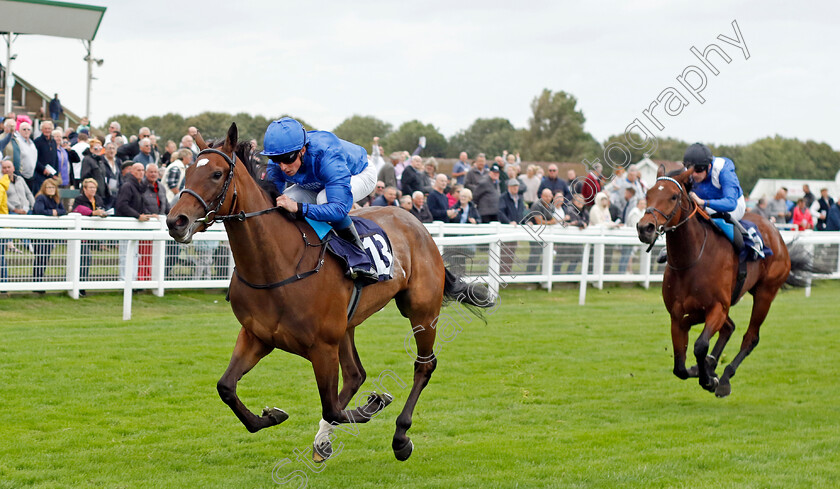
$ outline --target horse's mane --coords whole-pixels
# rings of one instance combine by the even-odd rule
[[[259,170],[251,159],[253,152],[249,141],[239,141],[236,146],[234,152],[237,157],[245,166],[249,173],[255,180],[259,181]],[[225,139],[209,139],[207,142],[209,148],[219,149],[224,145]]]
[[[236,146],[234,152],[237,157],[244,165],[250,175],[269,199],[273,202],[279,194],[273,182],[267,180],[263,180],[260,175],[260,168],[255,164],[255,160],[251,158],[254,152],[251,147],[250,142],[246,141],[239,141]],[[207,141],[208,147],[216,149],[221,148],[224,144],[224,139],[211,139]]]

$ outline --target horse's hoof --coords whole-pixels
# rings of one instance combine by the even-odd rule
[[[695,378],[699,376],[699,370],[697,365],[694,365],[688,369],[687,372],[687,377],[685,378]]]
[[[718,385],[715,391],[716,397],[720,398],[727,397],[731,392],[731,386],[728,382],[726,383],[722,383]]]
[[[706,364],[708,368],[712,371],[714,371],[718,364],[718,362],[716,358],[710,355],[707,355],[705,359]]]
[[[371,404],[378,401],[381,405],[380,410],[388,406],[393,400],[393,396],[387,393],[380,394],[373,392],[368,396],[367,403]]]
[[[314,462],[319,463],[323,463],[331,457],[333,453],[331,443],[329,441],[319,444],[313,444],[313,453],[312,457]]]
[[[394,449],[394,453],[397,460],[401,461],[405,461],[409,458],[413,451],[413,442],[409,439],[408,443],[400,449]]]
[[[289,418],[288,413],[276,407],[272,408],[267,407],[263,409],[262,414],[263,417],[269,417],[272,421],[274,425],[280,424]]]
[[[709,380],[709,384],[705,386],[703,386],[707,391],[711,392],[715,392],[717,388],[719,385],[719,379],[716,377],[711,377]]]

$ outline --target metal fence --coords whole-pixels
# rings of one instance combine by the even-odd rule
[[[177,244],[169,236],[162,219],[142,222],[129,218],[96,218],[73,214],[59,218],[39,216],[0,216],[0,292],[62,290],[75,299],[89,290],[124,289],[124,318],[130,318],[131,290],[148,289],[160,297],[169,288],[226,288],[234,266],[224,227],[219,225],[195,236],[192,244]],[[530,282],[550,291],[556,283],[579,283],[579,303],[584,305],[587,286],[602,288],[605,282],[638,283],[646,287],[663,279],[664,266],[652,260],[664,244],[664,239],[648,255],[632,229],[541,227],[504,225],[499,223],[481,224],[446,224],[437,222],[427,225],[449,266],[472,280],[484,281],[495,292],[509,284]],[[805,232],[781,231],[786,241],[797,239],[811,250],[817,264],[834,272],[827,278],[840,279],[840,232]]]

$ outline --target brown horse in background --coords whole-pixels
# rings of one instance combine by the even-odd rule
[[[401,314],[410,320],[417,348],[413,384],[402,412],[398,415],[392,445],[396,458],[406,460],[414,447],[406,433],[412,423],[412,412],[437,363],[434,356],[435,326],[444,298],[479,307],[491,307],[495,302],[483,287],[468,285],[447,270],[437,247],[427,229],[412,215],[397,207],[366,208],[353,213],[377,222],[387,233],[392,245],[393,279],[364,287],[356,312],[348,323],[348,306],[354,287],[336,258],[324,252],[325,247],[309,224],[280,212],[247,170],[248,154],[236,153],[238,134],[234,123],[220,149],[208,148],[199,134],[195,139],[202,151],[186,172],[184,191],[166,219],[171,237],[183,244],[214,222],[224,222],[236,267],[228,292],[232,310],[242,326],[229,365],[217,386],[220,396],[251,433],[286,421],[288,414],[276,408],[265,410],[259,417],[246,408],[236,395],[236,382],[276,347],[311,361],[320,395],[322,416],[321,435],[327,422],[326,436],[316,438],[313,459],[323,461],[332,453],[329,436],[335,423],[366,422],[393,400],[389,395],[372,393],[366,405],[352,410],[345,409],[367,377],[354,344],[354,328],[394,299]],[[339,365],[343,384],[339,393]]]
[[[792,261],[786,245],[777,229],[766,219],[754,213],[747,213],[744,218],[757,224],[765,244],[774,254],[764,259],[747,263],[746,279],[738,296],[733,299],[740,260],[728,239],[714,230],[710,221],[699,217],[698,212],[704,214],[690,197],[693,170],[685,170],[681,167],[667,176],[661,176],[664,167],[660,168],[660,176],[647,194],[648,209],[636,227],[641,241],[652,245],[659,235],[666,234],[668,263],[662,286],[663,299],[671,318],[671,333],[674,351],[674,374],[681,379],[698,376],[700,386],[722,398],[731,393],[730,380],[743,360],[759,343],[759,330],[779,289],[786,281],[794,285],[803,285],[795,274],[791,274]],[[748,328],[743,338],[740,350],[719,379],[714,368],[735,328],[728,311],[747,291],[755,297]],[[697,365],[686,370],[685,361],[690,327],[704,321],[705,327],[693,346]],[[791,251],[794,272],[810,270],[808,255],[798,244]],[[719,336],[709,356],[710,340],[718,332]]]

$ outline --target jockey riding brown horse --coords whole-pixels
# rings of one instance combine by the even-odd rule
[[[743,286],[733,301],[739,267],[739,258],[728,239],[714,230],[708,216],[701,218],[704,213],[689,196],[693,170],[682,171],[682,167],[662,177],[664,168],[660,168],[660,176],[647,194],[648,209],[637,225],[639,240],[652,246],[658,237],[665,233],[667,246],[667,263],[662,286],[663,299],[671,318],[671,330],[674,352],[674,373],[678,378],[698,377],[700,385],[721,398],[731,393],[730,380],[743,360],[759,343],[759,330],[779,289],[785,282],[800,285],[791,272],[791,259],[786,245],[777,229],[766,219],[754,213],[747,213],[744,218],[757,224],[765,245],[772,250],[772,255],[761,260],[748,262]],[[728,309],[747,291],[755,297],[748,328],[743,338],[740,350],[719,379],[715,371],[718,360],[735,328]],[[685,364],[689,328],[704,321],[705,327],[693,346],[697,364],[687,370]],[[809,269],[808,259],[803,259],[803,249],[792,251],[795,272]],[[719,336],[709,356],[710,340],[718,332]]]
[[[236,266],[228,294],[233,311],[242,326],[228,368],[217,384],[219,394],[249,431],[254,432],[283,422],[289,416],[278,408],[266,409],[259,417],[246,408],[235,393],[238,380],[275,348],[299,355],[312,363],[321,401],[322,422],[330,428],[339,423],[365,423],[392,400],[389,395],[372,393],[364,406],[351,410],[345,409],[367,377],[354,344],[354,328],[395,298],[398,309],[412,323],[417,350],[412,388],[397,420],[392,445],[396,458],[406,460],[414,447],[406,432],[411,427],[413,410],[437,363],[434,356],[435,326],[444,298],[479,307],[490,307],[495,303],[485,288],[465,283],[446,270],[438,248],[427,230],[414,216],[398,207],[367,208],[354,213],[378,223],[388,234],[392,247],[394,278],[365,287],[354,315],[348,322],[348,307],[354,288],[338,261],[328,253],[309,224],[278,211],[273,202],[247,171],[248,154],[236,153],[238,133],[233,123],[221,148],[208,148],[200,135],[195,136],[201,152],[186,172],[185,191],[166,219],[171,237],[183,244],[214,222],[224,222]],[[313,457],[321,462],[331,454],[330,439],[317,439]],[[339,365],[343,384],[339,393]]]

